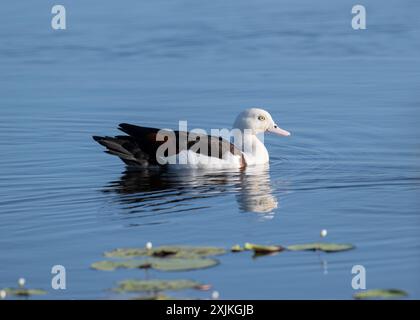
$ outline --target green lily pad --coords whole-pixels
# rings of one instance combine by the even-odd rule
[[[107,271],[112,271],[119,268],[125,268],[129,269],[138,268],[147,268],[146,263],[145,261],[135,260],[129,260],[125,261],[102,261],[96,262],[91,265],[91,268],[98,270]]]
[[[47,294],[47,292],[41,289],[35,289],[17,288],[4,288],[6,289],[2,289],[6,292],[7,295],[22,296],[41,295]]]
[[[408,295],[405,291],[397,289],[371,289],[373,290],[360,291],[352,296],[356,299],[388,299],[399,298],[404,297]]]
[[[150,259],[152,268],[157,270],[166,271],[183,271],[200,269],[212,267],[219,264],[218,260],[206,258],[188,258],[182,259],[178,258],[164,259],[155,258],[157,259]]]
[[[261,254],[266,254],[283,251],[284,249],[284,247],[277,245],[261,245],[249,243],[245,243],[244,245],[244,249],[247,250],[252,250],[256,253]]]
[[[118,283],[118,287],[114,290],[121,293],[128,292],[135,292],[152,291],[156,292],[163,291],[175,291],[189,289],[198,289],[201,285],[200,283],[195,281],[182,279],[178,280],[160,280],[155,279],[151,280],[126,280]]]
[[[288,246],[287,249],[293,251],[308,251],[306,250],[313,251],[336,252],[350,250],[356,248],[352,245],[350,244],[346,244],[324,243],[310,243],[308,244],[300,244]]]
[[[226,251],[225,249],[216,247],[205,247],[183,246],[162,246],[151,249],[143,248],[121,248],[113,250],[114,251],[105,252],[105,257],[122,258],[127,258],[143,256],[158,257],[184,258],[199,257],[204,257],[224,254]]]
[[[151,259],[139,260],[109,261],[102,261],[94,263],[90,266],[94,269],[106,271],[112,271],[119,268],[126,268],[131,269],[138,268],[142,269],[151,268],[156,270],[165,271],[184,271],[208,268],[216,265],[220,262],[218,260],[206,258],[171,258],[167,259],[159,258],[149,258]]]

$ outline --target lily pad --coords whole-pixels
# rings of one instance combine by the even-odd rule
[[[157,259],[150,259],[151,265],[153,269],[164,271],[183,271],[200,269],[212,267],[219,264],[218,260],[206,258],[188,258],[183,259],[179,258],[163,259],[155,258]]]
[[[334,252],[345,251],[350,250],[355,248],[353,245],[349,244],[345,244],[325,243],[310,243],[306,244],[300,244],[288,246],[287,249],[293,251],[315,251]]]
[[[119,268],[124,268],[133,269],[138,268],[142,269],[151,268],[156,270],[165,271],[184,271],[208,268],[216,265],[220,262],[218,260],[206,258],[184,258],[186,259],[176,258],[165,259],[161,258],[149,258],[151,259],[139,260],[109,261],[100,261],[92,264],[91,266],[93,269],[105,271],[112,271]]]
[[[155,279],[151,280],[126,280],[119,283],[118,287],[114,290],[121,293],[126,292],[136,292],[151,291],[155,292],[164,291],[175,291],[189,289],[196,289],[200,287],[201,283],[195,281],[182,279],[178,280],[160,280]]]
[[[42,295],[47,294],[47,292],[41,289],[35,289],[17,288],[6,288],[4,289],[7,295],[24,296],[38,295]]]
[[[405,291],[397,289],[370,289],[372,290],[360,291],[352,296],[356,299],[381,299],[379,298],[386,299],[391,299],[404,297],[408,295]]]
[[[245,243],[244,245],[244,249],[247,250],[252,250],[256,253],[261,254],[265,254],[283,251],[285,248],[281,246],[277,245],[261,245],[249,243]]]
[[[129,269],[138,268],[146,268],[147,266],[145,261],[135,260],[128,260],[124,261],[102,261],[96,262],[91,265],[91,268],[98,270],[107,271],[112,271],[119,268],[125,268]]]
[[[143,256],[158,257],[184,258],[199,257],[204,257],[224,254],[226,251],[225,249],[216,247],[206,247],[184,246],[161,246],[152,249],[142,248],[120,248],[109,252],[105,252],[105,257],[122,258],[127,258]]]

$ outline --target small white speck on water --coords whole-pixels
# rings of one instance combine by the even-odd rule
[[[0,290],[0,299],[5,299],[6,298],[7,294],[5,290]]]
[[[327,235],[327,230],[326,229],[322,229],[320,233],[321,238],[322,237],[326,237]]]
[[[147,250],[151,250],[153,246],[152,242],[147,242],[146,244],[146,248]]]
[[[213,291],[211,295],[212,299],[215,299],[213,300],[219,299],[220,295],[218,291]]]
[[[19,278],[18,280],[18,284],[21,288],[22,287],[24,286],[26,282],[25,278]]]

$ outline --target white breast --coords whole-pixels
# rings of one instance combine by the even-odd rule
[[[252,136],[252,141],[249,142],[251,146],[249,151],[245,150],[244,155],[247,165],[256,165],[265,164],[269,162],[269,155],[267,150],[263,143],[255,136]]]

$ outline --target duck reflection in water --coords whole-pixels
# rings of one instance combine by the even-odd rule
[[[214,198],[229,194],[235,195],[240,211],[271,214],[278,205],[278,201],[273,192],[270,180],[268,165],[249,167],[241,171],[220,171],[215,172],[210,170],[166,170],[162,168],[137,170],[129,170],[123,173],[119,180],[111,182],[104,188],[103,192],[111,192],[118,195],[117,201],[131,210],[135,209],[139,213],[147,207],[153,207],[153,211],[166,210],[169,206],[177,211],[177,207],[181,212],[194,201],[199,199]]]
[[[268,164],[263,166],[251,167],[247,168],[240,176],[239,192],[236,195],[238,205],[241,211],[261,213],[272,213],[278,206],[278,201],[276,196],[274,195],[270,179]]]

